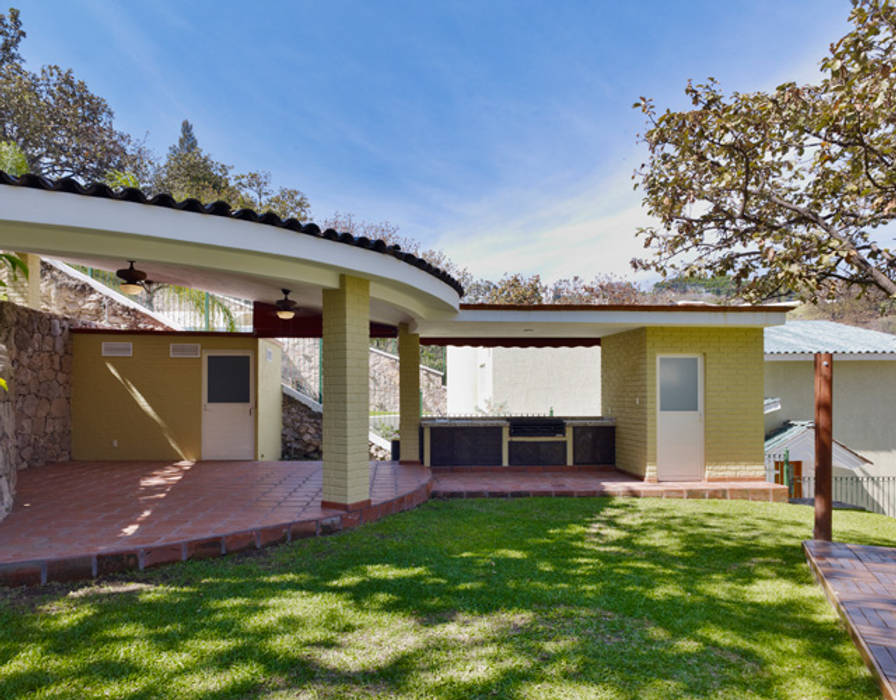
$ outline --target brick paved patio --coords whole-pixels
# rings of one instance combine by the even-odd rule
[[[371,507],[351,513],[321,508],[322,462],[227,462],[188,463],[116,462],[66,463],[20,471],[15,508],[0,525],[0,583],[37,583],[52,580],[87,578],[103,573],[225,553],[344,529],[420,504],[429,498],[430,476],[428,469],[391,462],[372,462],[370,467]]]
[[[884,697],[890,700],[896,700],[896,549],[890,548],[826,542],[811,540],[803,543],[809,565],[825,592],[829,600],[845,623],[850,635],[879,683]]]

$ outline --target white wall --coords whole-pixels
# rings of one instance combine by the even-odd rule
[[[872,461],[875,465],[864,468],[865,473],[896,475],[896,361],[835,360],[833,368],[833,437]],[[814,365],[811,360],[803,361],[766,361],[765,366],[765,397],[781,397],[782,409],[766,415],[766,432],[770,431],[787,420],[814,420]]]
[[[468,415],[487,411],[486,407],[491,405],[492,397],[492,362],[491,350],[486,348],[447,346],[447,415]]]
[[[511,414],[548,414],[552,408],[555,415],[590,416],[600,415],[601,408],[600,381],[601,366],[600,348],[464,348],[448,347],[448,414],[460,414],[490,411]]]

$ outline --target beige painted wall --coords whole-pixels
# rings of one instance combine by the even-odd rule
[[[867,474],[896,475],[896,420],[896,361],[835,360],[833,370],[833,437],[872,461],[875,465],[863,468]],[[765,363],[764,380],[766,396],[780,397],[783,408],[764,417],[766,430],[772,430],[787,420],[814,420],[814,364],[812,360],[800,361],[774,361]]]
[[[270,340],[259,340],[257,358],[258,366],[257,427],[257,460],[275,461],[281,459],[283,414],[281,385],[282,351],[280,344]]]
[[[139,334],[92,334],[73,334],[72,415],[72,456],[79,460],[199,460],[201,455],[202,388],[202,358],[169,358],[169,343],[200,343],[203,350],[251,350],[258,354],[259,340],[246,336],[159,335]],[[101,344],[105,341],[134,343],[133,357],[101,357]],[[256,436],[268,432],[256,427]],[[278,407],[280,390],[278,381],[276,388]]]

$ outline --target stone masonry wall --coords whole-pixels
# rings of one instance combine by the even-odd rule
[[[322,438],[322,414],[314,410],[302,402],[284,393],[282,400],[283,411],[282,432],[282,460],[321,460]]]
[[[70,334],[71,321],[18,306],[8,302],[0,302],[0,375],[8,381],[8,392],[0,391],[0,517],[5,516],[11,506],[16,483],[16,470],[69,459],[71,436],[71,413],[70,409],[72,346]]]
[[[283,407],[282,460],[320,460],[322,456],[322,413],[314,410],[304,403],[284,393],[282,403]],[[369,459],[374,460],[390,460],[392,455],[373,443],[369,442]]]

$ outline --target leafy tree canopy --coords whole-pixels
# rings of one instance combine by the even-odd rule
[[[72,72],[55,65],[45,66],[37,73],[25,69],[19,49],[20,42],[26,35],[22,29],[18,10],[12,7],[7,15],[0,14],[0,140],[14,143],[25,155],[29,172],[54,178],[73,176],[85,181],[99,180],[111,168],[139,171],[145,168],[146,153],[140,144],[113,126],[113,113],[104,99],[92,93],[84,82],[76,78]]]
[[[731,278],[723,275],[710,277],[678,276],[665,278],[654,285],[654,290],[658,292],[672,292],[676,293],[697,292],[702,292],[710,295],[727,298],[734,296],[735,286]]]
[[[305,221],[310,215],[310,205],[306,196],[297,189],[272,186],[270,173],[265,171],[255,171],[244,174],[232,174],[232,167],[218,161],[201,149],[192,124],[187,120],[183,120],[178,142],[170,147],[166,159],[155,171],[150,189],[157,192],[167,192],[177,199],[195,198],[205,203],[221,200],[236,208],[250,208],[260,212],[271,211],[284,219],[291,217]]]
[[[636,269],[655,270],[665,275],[730,276],[743,295],[753,301],[791,291],[810,301],[837,295],[837,289],[876,289],[891,297],[896,295],[896,259],[884,241],[882,228],[896,216],[896,8],[885,0],[853,0],[852,31],[835,43],[820,64],[825,75],[818,85],[783,84],[773,91],[725,94],[714,79],[685,88],[692,109],[659,113],[650,99],[642,98],[634,105],[645,113],[649,126],[643,137],[649,158],[635,176],[644,193],[644,206],[661,224],[638,230],[653,256],[632,260]]]
[[[19,45],[22,39],[26,37],[26,33],[21,27],[20,14],[18,8],[10,8],[8,15],[0,14],[0,69],[10,64],[21,63],[22,59],[19,49]]]
[[[0,141],[0,170],[12,175],[18,176],[28,172],[28,164],[24,153],[14,143],[6,141]]]

